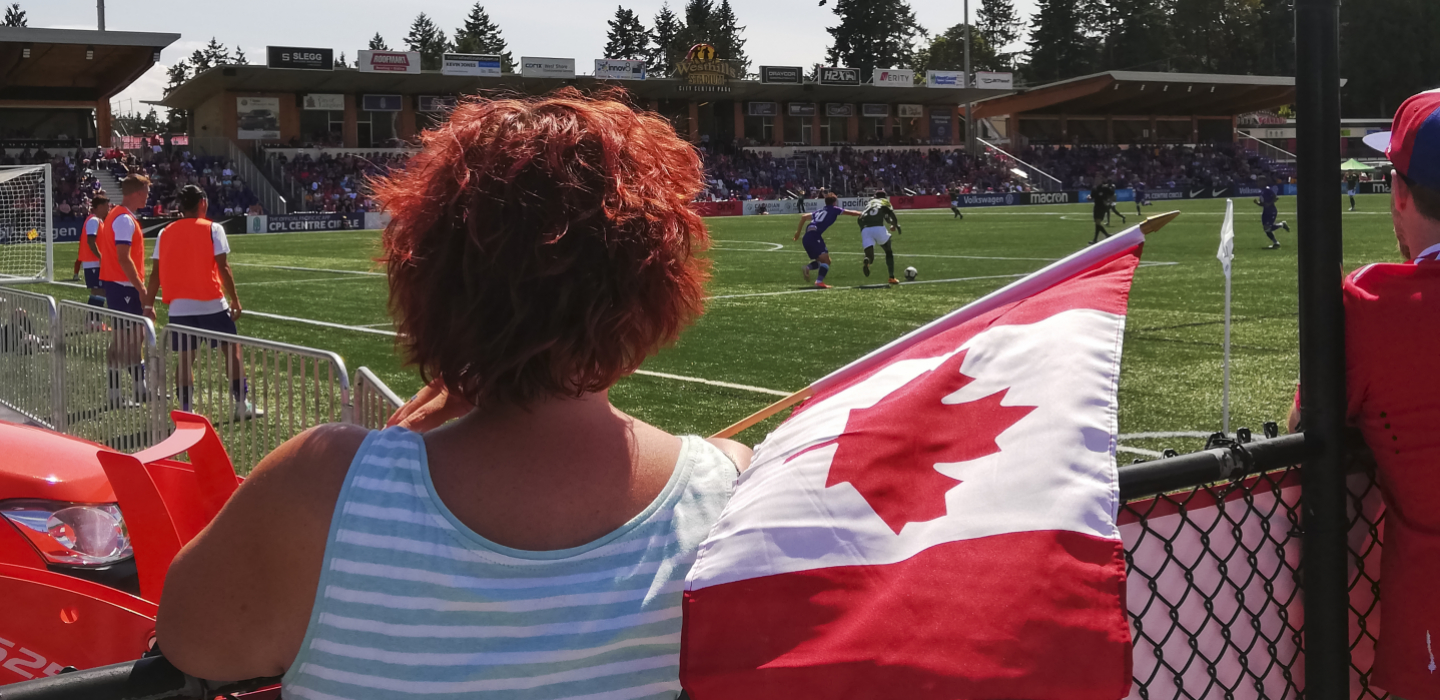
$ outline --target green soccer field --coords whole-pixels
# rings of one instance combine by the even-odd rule
[[[792,215],[709,219],[715,268],[708,311],[678,342],[644,364],[646,374],[626,379],[612,390],[612,400],[626,411],[672,432],[709,434],[892,339],[1076,250],[1090,240],[1089,204],[969,210],[960,222],[947,210],[899,212],[904,234],[895,238],[898,268],[917,267],[917,283],[885,287],[883,257],[871,278],[861,274],[858,228],[847,218],[826,235],[835,265],[828,280],[836,289],[815,291],[800,278],[804,252],[791,238],[798,218]],[[1208,432],[1220,430],[1223,275],[1215,256],[1225,200],[1199,200],[1146,206],[1147,216],[1175,207],[1184,215],[1149,240],[1133,287],[1124,350],[1120,398],[1122,434]],[[403,397],[415,392],[420,381],[395,352],[386,310],[386,285],[376,266],[378,231],[233,236],[231,258],[246,315],[240,320],[240,333],[338,352],[351,369],[367,365]],[[1237,200],[1232,379],[1232,427],[1283,421],[1298,378],[1296,240],[1305,233],[1294,221],[1295,198],[1281,199],[1280,214],[1295,230],[1279,233],[1283,248],[1265,251],[1257,207],[1249,200]],[[1361,196],[1358,212],[1344,214],[1347,271],[1366,263],[1398,260],[1388,213],[1388,196]],[[1196,449],[1202,441],[1191,437],[1127,438],[1127,447]],[[56,246],[57,272],[68,273],[75,246]],[[745,442],[758,442],[778,418],[741,434]],[[49,289],[60,298],[84,299],[84,290],[58,285]],[[1133,203],[1118,205],[1135,222]]]

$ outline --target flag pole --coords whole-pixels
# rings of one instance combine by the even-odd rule
[[[1135,241],[1125,236],[1133,231],[1146,235],[1156,232],[1181,214],[1178,210],[1151,216],[1131,229],[1116,235],[1097,245],[1088,247],[1041,270],[942,317],[825,376],[808,386],[715,433],[712,438],[729,438],[810,397],[820,388],[849,378],[857,372],[883,361],[954,324],[958,315],[975,316],[1032,295],[1089,267],[1091,263],[1133,245]]]
[[[1222,433],[1229,434],[1230,410],[1230,390],[1231,374],[1230,370],[1232,281],[1230,268],[1227,266],[1225,270],[1224,346],[1223,351],[1222,428]]]

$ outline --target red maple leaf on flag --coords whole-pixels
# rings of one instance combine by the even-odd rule
[[[849,482],[897,535],[908,522],[926,522],[946,515],[945,493],[960,482],[935,470],[935,464],[968,461],[1000,452],[996,437],[1035,409],[1031,406],[1001,406],[1008,389],[967,403],[945,404],[942,400],[975,380],[959,371],[966,352],[960,352],[937,368],[911,380],[870,407],[851,410],[843,433],[829,444],[838,444],[827,478],[826,488]]]

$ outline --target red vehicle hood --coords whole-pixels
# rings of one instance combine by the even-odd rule
[[[47,430],[0,421],[0,500],[27,498],[84,503],[111,503],[117,500],[97,456],[97,450],[114,451],[101,445]]]

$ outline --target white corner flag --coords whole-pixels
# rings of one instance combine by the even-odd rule
[[[1227,199],[1226,212],[1221,231],[1221,239],[1216,258],[1221,262],[1225,279],[1224,332],[1222,366],[1223,374],[1222,397],[1222,432],[1228,434],[1229,422],[1230,351],[1231,339],[1231,287],[1232,265],[1234,254],[1234,215],[1233,200]]]

